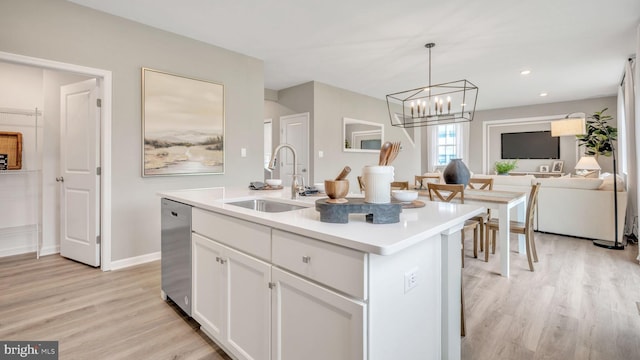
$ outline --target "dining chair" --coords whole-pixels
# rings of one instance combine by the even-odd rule
[[[449,202],[456,198],[460,198],[460,203],[464,203],[464,184],[451,184],[427,183],[427,185],[430,201],[436,201]],[[462,266],[464,269],[464,251],[465,231],[472,229],[474,232],[474,257],[477,257],[477,246],[479,223],[474,220],[470,219],[465,221],[461,235],[461,243],[462,247],[461,256]],[[461,273],[461,297],[460,301],[461,307],[461,336],[466,336],[465,307],[464,297],[463,278]],[[439,200],[435,200],[436,197]]]
[[[535,183],[531,188],[524,223],[516,221],[510,221],[510,229],[511,233],[520,234],[525,234],[525,246],[530,270],[534,271],[533,262],[538,262],[537,252],[536,250],[533,226],[535,212],[540,183]],[[498,219],[491,219],[486,223],[485,246],[485,260],[488,260],[488,254],[490,243],[492,244],[493,253],[495,253],[496,239],[496,232],[499,231],[499,224]]]
[[[394,181],[396,182],[391,182],[391,190],[409,190],[409,182],[407,181]]]
[[[441,178],[441,174],[426,174],[422,175],[416,175],[414,178],[414,186],[418,189],[423,189],[425,188],[425,184],[431,182],[439,183]]]
[[[494,179],[492,178],[475,178],[471,177],[469,180],[468,187],[469,189],[488,190],[493,190],[493,183]]]
[[[460,203],[464,203],[464,184],[451,184],[427,183],[427,185],[430,201],[452,202],[450,201],[459,197]],[[461,235],[462,249],[462,267],[464,267],[464,252],[465,232],[468,230],[473,230],[473,235],[474,247],[473,249],[474,257],[477,258],[477,252],[479,229],[479,223],[477,220],[469,219],[465,221]]]
[[[473,178],[473,177],[469,179],[468,187],[469,189],[484,190],[493,190],[493,178]],[[475,220],[479,222],[480,232],[480,238],[479,245],[480,251],[485,251],[483,243],[484,243],[485,232],[484,228],[486,223],[490,218],[490,209],[487,209],[487,212],[477,216],[471,218],[471,220]],[[485,261],[488,261],[488,257],[485,253]]]

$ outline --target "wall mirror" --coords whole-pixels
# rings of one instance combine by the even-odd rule
[[[344,117],[343,120],[343,151],[348,152],[379,152],[381,146],[383,142],[384,126],[378,123],[348,118]]]

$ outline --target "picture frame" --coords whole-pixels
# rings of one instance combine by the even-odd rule
[[[225,96],[224,85],[215,82],[187,77],[147,68],[142,68],[142,176],[168,176],[224,174]]]
[[[554,161],[552,164],[551,172],[556,173],[561,173],[563,168],[564,161],[560,160],[556,160],[558,161]]]
[[[549,171],[549,166],[547,165],[540,165],[539,172],[548,173]]]

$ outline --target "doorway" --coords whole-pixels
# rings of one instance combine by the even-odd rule
[[[304,184],[309,184],[309,125],[309,113],[301,113],[280,117],[280,144],[291,144],[296,150],[297,154],[296,165],[298,174],[302,175],[304,180]],[[293,172],[293,157],[290,151],[282,150],[275,156],[280,156],[280,176],[285,186],[290,186]]]
[[[100,195],[98,211],[100,215],[97,221],[101,230],[100,235],[100,268],[104,271],[111,270],[111,137],[112,97],[112,75],[110,71],[43,59],[8,53],[0,52],[0,61],[21,65],[25,65],[45,69],[71,73],[97,79],[100,84],[101,102],[101,122],[99,128],[99,139],[95,139],[99,144],[99,161],[101,168]],[[43,231],[56,231],[49,229],[43,228]],[[43,187],[44,180],[48,181],[52,179],[43,179]],[[54,134],[47,134],[53,137]]]

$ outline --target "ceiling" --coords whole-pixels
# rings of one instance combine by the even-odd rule
[[[640,21],[640,0],[539,0],[535,1],[481,0],[398,0],[394,1],[336,0],[309,1],[295,0],[69,0],[75,3],[264,60],[265,88],[279,90],[313,80],[382,99],[386,94],[428,85],[428,52],[424,46],[428,41],[437,43],[432,50],[432,84],[467,79],[479,87],[477,110],[565,101],[615,95],[627,60],[635,52],[636,30]],[[519,73],[527,68],[532,73],[524,76]],[[541,92],[549,93],[546,97],[539,96]]]

